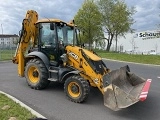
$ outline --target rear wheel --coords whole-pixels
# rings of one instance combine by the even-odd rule
[[[64,91],[66,94],[66,95],[69,99],[70,100],[77,103],[80,103],[86,100],[89,94],[90,88],[88,83],[86,79],[85,81],[81,76],[77,75],[74,75],[70,77],[65,81],[64,87]]]
[[[42,61],[38,59],[32,59],[28,62],[27,63],[25,69],[25,76],[28,84],[31,88],[36,89],[42,89],[47,87],[50,81],[48,81],[48,73],[47,69]]]

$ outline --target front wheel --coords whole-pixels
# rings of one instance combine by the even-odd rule
[[[81,76],[77,75],[74,75],[70,77],[65,81],[64,87],[64,91],[66,95],[69,99],[70,100],[77,103],[80,103],[86,100],[88,97],[90,90],[90,88],[87,80],[84,80]]]
[[[31,88],[36,89],[43,89],[47,87],[50,81],[48,81],[48,73],[47,69],[42,61],[38,59],[32,59],[28,62],[27,63],[25,69],[25,76],[28,84]]]

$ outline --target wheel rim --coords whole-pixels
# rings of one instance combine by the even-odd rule
[[[30,82],[35,83],[37,83],[39,80],[39,74],[38,70],[35,66],[31,66],[28,70],[28,77],[30,81]]]
[[[70,96],[75,98],[79,97],[81,93],[80,90],[80,86],[75,82],[70,82],[68,86],[68,92]]]

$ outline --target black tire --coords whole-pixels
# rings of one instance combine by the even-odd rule
[[[72,75],[74,76],[71,76],[68,78],[67,79],[65,82],[64,87],[64,91],[69,100],[70,100],[76,103],[80,103],[85,101],[88,97],[90,91],[90,87],[87,80],[84,80],[81,76],[77,75]]]
[[[47,69],[42,61],[38,59],[32,59],[28,61],[25,68],[25,74],[26,80],[29,86],[34,89],[38,90],[43,89],[47,87],[49,85],[50,81],[48,81],[48,73]]]

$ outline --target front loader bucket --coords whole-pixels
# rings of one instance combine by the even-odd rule
[[[131,73],[128,66],[126,66],[116,70],[115,70],[107,74],[103,77],[104,95],[104,105],[111,109],[115,111],[120,110],[120,109],[128,107],[133,104],[139,101],[143,101],[146,99],[150,85],[151,81],[149,78],[147,81],[144,79],[135,75],[136,74]]]

